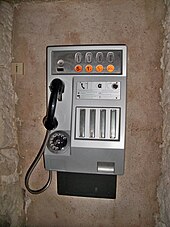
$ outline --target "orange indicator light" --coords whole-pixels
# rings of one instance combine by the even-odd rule
[[[108,65],[107,68],[108,73],[109,72],[113,72],[115,68],[113,65]]]
[[[97,73],[98,72],[102,72],[104,68],[103,69],[103,65],[97,65],[96,68]]]
[[[82,70],[82,66],[80,65],[76,65],[74,69],[75,69],[76,72],[81,72]]]
[[[86,68],[86,72],[91,72],[93,69],[92,65],[86,65],[85,70]]]

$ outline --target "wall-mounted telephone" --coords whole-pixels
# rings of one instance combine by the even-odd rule
[[[49,185],[51,181],[51,171],[57,171],[57,186],[58,194],[64,195],[109,198],[116,198],[116,183],[117,175],[122,175],[124,171],[125,133],[126,103],[126,87],[127,65],[127,47],[124,45],[80,45],[78,46],[51,46],[47,47],[47,113],[43,121],[44,125],[47,130],[46,136],[37,158],[36,158],[27,173],[25,181],[27,189],[32,193],[38,193],[44,191]],[[49,178],[47,183],[42,189],[36,190],[29,189],[29,178],[34,168],[43,153],[44,155],[45,168],[49,171]]]

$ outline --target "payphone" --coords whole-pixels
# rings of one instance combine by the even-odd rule
[[[71,46],[47,46],[47,113],[43,121],[44,125],[47,130],[46,136],[37,159],[32,165],[27,173],[25,182],[28,190],[33,193],[38,193],[45,190],[49,186],[51,179],[51,171],[56,171],[57,175],[57,188],[58,194],[62,195],[81,196],[105,198],[116,198],[116,187],[117,175],[122,175],[124,171],[125,141],[126,96],[127,58],[127,49],[126,45],[83,45]],[[28,183],[30,175],[42,154],[44,154],[44,161],[45,167],[49,172],[49,178],[47,183],[41,190],[31,190]]]

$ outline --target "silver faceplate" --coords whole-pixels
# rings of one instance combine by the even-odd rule
[[[123,174],[124,170],[125,136],[126,100],[127,55],[127,47],[124,45],[84,45],[80,46],[49,46],[47,49],[47,104],[50,96],[49,86],[52,80],[59,77],[65,84],[65,90],[63,96],[62,101],[57,103],[57,107],[55,115],[59,123],[57,129],[51,132],[58,131],[64,131],[70,136],[69,141],[69,145],[61,151],[57,153],[52,152],[46,147],[44,156],[46,169],[51,170],[57,170],[71,172],[77,172],[105,174]],[[92,65],[92,72],[87,72],[86,65]],[[102,65],[103,69],[100,73],[96,70],[98,65]],[[76,71],[77,64],[82,71]],[[111,64],[114,70],[108,71]]]

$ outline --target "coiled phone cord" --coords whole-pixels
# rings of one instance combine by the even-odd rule
[[[33,194],[39,194],[43,192],[50,186],[52,179],[52,172],[53,171],[49,170],[49,176],[47,182],[42,188],[35,190],[31,189],[29,185],[29,181],[32,174],[32,173],[40,160],[43,154],[49,137],[50,131],[51,130],[47,130],[46,133],[44,140],[38,153],[36,157],[29,168],[26,174],[25,179],[25,185],[28,191]]]

